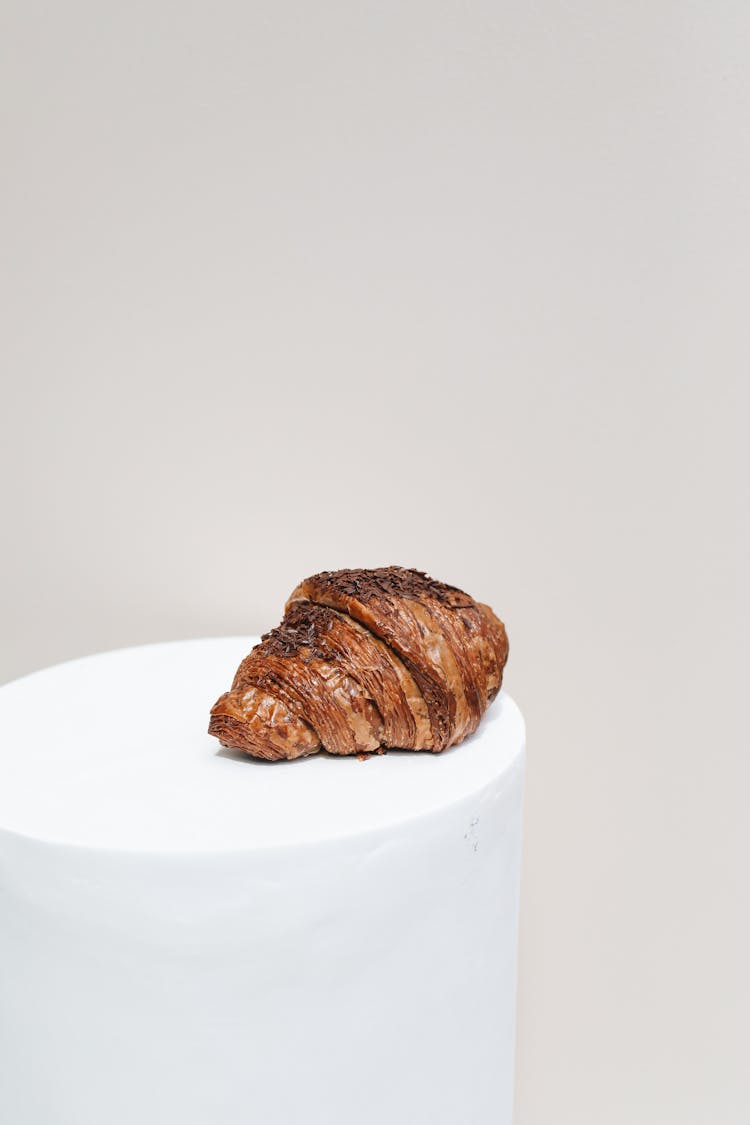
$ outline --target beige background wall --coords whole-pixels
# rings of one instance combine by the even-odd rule
[[[422,567],[490,602],[508,622],[512,653],[506,683],[528,716],[529,749],[518,1050],[517,1125],[741,1125],[750,1113],[747,1042],[750,1008],[748,865],[748,395],[750,244],[750,10],[744,2],[386,2],[125,4],[5,2],[2,7],[2,330],[0,679],[107,647],[196,635],[261,631],[275,624],[294,582],[319,568],[397,562]]]

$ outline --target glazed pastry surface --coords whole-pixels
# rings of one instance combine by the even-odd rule
[[[226,746],[269,760],[298,758],[324,750],[334,755],[367,754],[385,747],[439,752],[475,731],[487,707],[500,690],[509,647],[505,627],[490,608],[455,587],[434,580],[421,571],[395,566],[382,568],[326,571],[301,581],[288,599],[284,618],[241,662],[229,691],[220,696],[211,711],[209,731]]]

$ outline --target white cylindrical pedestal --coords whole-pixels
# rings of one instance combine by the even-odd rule
[[[504,692],[491,706],[476,736],[440,755],[393,752],[364,761],[324,757],[265,764],[223,750],[205,733],[209,709],[255,638],[236,638],[161,645],[110,653],[53,668],[0,688],[0,1121],[15,1125],[345,1125],[509,1125],[511,1117],[524,727],[518,708]]]

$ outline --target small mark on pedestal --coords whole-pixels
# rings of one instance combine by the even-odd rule
[[[464,839],[471,845],[474,852],[477,852],[478,848],[478,833],[479,817],[477,816],[472,819],[467,830],[464,835]]]

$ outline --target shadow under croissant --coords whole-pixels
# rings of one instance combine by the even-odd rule
[[[451,756],[466,747],[474,739],[476,731],[460,742],[437,753],[426,750],[417,750],[398,747],[382,747],[369,753],[344,755],[331,753],[323,747],[312,755],[302,755],[296,758],[267,759],[247,753],[241,750],[221,745],[215,752],[215,756],[239,762],[249,762],[264,766],[292,765],[300,761],[320,758],[342,760],[342,759],[364,761],[374,758],[389,756],[415,756],[427,758]]]

